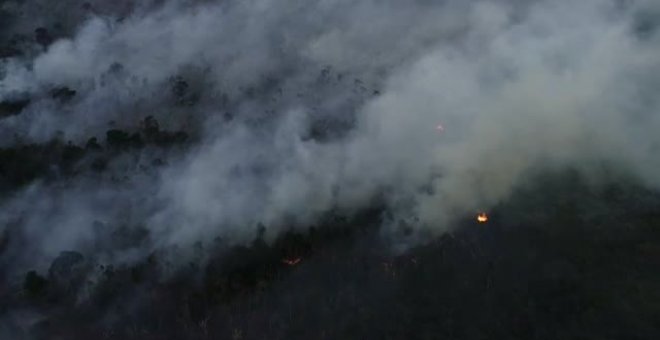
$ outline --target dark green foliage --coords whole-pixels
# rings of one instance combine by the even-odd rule
[[[101,147],[96,137],[91,137],[87,142],[85,146],[85,149],[95,151],[101,150]]]
[[[72,144],[70,141],[63,149],[62,152],[62,161],[66,164],[70,164],[79,160],[84,156],[85,152],[86,151],[82,148]]]
[[[189,138],[188,134],[182,131],[175,131],[173,132],[161,130],[158,121],[150,115],[141,122],[139,132],[131,134],[125,131],[117,129],[113,129],[106,132],[106,141],[109,146],[116,149],[140,148],[149,144],[158,146],[163,148],[167,148],[188,142]]]
[[[51,92],[51,97],[56,100],[60,101],[62,103],[66,103],[70,101],[74,98],[77,93],[78,92],[67,87],[60,87],[53,89]]]
[[[70,141],[65,144],[58,140],[42,144],[17,145],[5,148],[0,148],[0,192],[19,188],[38,179],[52,181],[79,175],[90,171],[100,173],[106,171],[114,158],[126,153],[137,152],[148,144],[165,150],[190,143],[189,135],[182,131],[167,131],[161,129],[157,120],[149,115],[141,124],[138,130],[132,133],[126,130],[112,129],[106,132],[106,142],[103,146],[96,137],[89,138],[82,148]],[[165,164],[166,160],[162,158],[157,158],[152,161],[154,167]],[[75,92],[64,88],[62,96],[67,96]]]
[[[0,46],[0,59],[5,58],[20,56],[22,52],[16,46],[12,45],[3,45],[5,46]]]
[[[15,19],[15,14],[9,14],[12,10],[7,7],[2,5],[0,0],[0,59],[9,58],[14,58],[19,59],[26,56],[30,56],[37,44],[34,40],[34,35],[27,31],[19,30],[3,29],[3,25],[11,26],[12,21],[16,23],[13,19]]]
[[[72,251],[63,251],[53,262],[48,271],[48,279],[59,293],[65,296],[75,294],[82,284],[89,269],[89,266],[82,254]]]
[[[6,100],[0,102],[0,118],[3,118],[11,116],[20,114],[22,110],[30,104],[30,99],[16,99],[14,100]]]
[[[7,250],[9,243],[9,230],[5,229],[4,231],[0,232],[0,255],[1,257],[6,250]]]
[[[178,98],[181,98],[185,96],[187,91],[188,91],[189,87],[188,83],[181,77],[175,77],[172,81],[172,91],[174,95]]]
[[[182,144],[188,141],[189,137],[185,132],[180,131],[176,132],[161,132],[156,135],[153,139],[153,143],[161,147],[170,147],[178,144]]]
[[[101,158],[97,158],[91,162],[90,169],[95,172],[99,173],[104,171],[107,169],[108,163],[107,159]]]
[[[8,24],[9,20],[3,20],[3,15],[8,15],[0,7],[0,59],[5,58],[9,58],[22,56],[24,53],[23,49],[27,43],[28,39],[26,37],[16,34],[14,35],[7,41],[2,40],[2,28],[3,24]]]
[[[64,280],[73,274],[77,266],[78,266],[84,262],[84,258],[82,254],[72,251],[64,251],[57,257],[51,265],[49,272],[49,277],[54,280]]]
[[[152,116],[148,116],[142,121],[141,125],[141,129],[143,133],[147,138],[151,139],[158,135],[160,131],[160,127],[158,121]]]
[[[34,36],[35,42],[36,42],[44,48],[48,47],[54,40],[49,31],[49,30],[44,27],[38,27],[34,32]]]
[[[106,132],[106,142],[111,146],[118,146],[122,144],[128,143],[130,140],[130,135],[126,132],[120,130],[114,129]]]
[[[120,149],[126,149],[130,147],[138,147],[142,146],[142,142],[141,137],[137,134],[130,134],[124,131],[116,129],[106,131],[106,142],[110,147]]]
[[[35,297],[43,295],[48,285],[48,280],[41,276],[35,271],[29,271],[26,275],[24,280],[23,287],[24,291],[31,297]]]
[[[182,144],[188,141],[189,137],[185,132],[181,131],[170,132],[161,130],[158,121],[152,116],[147,116],[141,123],[141,133],[144,137],[147,143],[156,145],[161,147],[166,148],[179,144]]]
[[[47,146],[27,145],[22,147],[4,149],[0,148],[0,185],[11,186],[18,186],[26,184],[39,177],[45,176],[48,170],[51,159],[53,155],[49,152],[51,148]]]
[[[191,106],[198,102],[200,97],[200,94],[192,90],[188,82],[181,76],[178,76],[171,79],[171,91],[176,105],[181,106]]]
[[[13,189],[18,188],[31,182],[38,179],[51,180],[55,179],[59,176],[69,176],[74,173],[77,163],[83,159],[86,151],[70,142],[65,145],[57,141],[44,144],[33,144],[16,146],[11,148],[0,148],[0,188],[9,189]]]
[[[127,250],[125,249],[135,248],[139,247],[147,238],[149,234],[148,230],[142,226],[127,226],[123,226],[115,227],[112,231],[110,236],[110,240],[112,243],[112,248],[114,249]]]

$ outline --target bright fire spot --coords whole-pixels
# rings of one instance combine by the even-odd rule
[[[488,222],[488,215],[485,213],[479,213],[477,216],[477,221],[480,223],[484,223]]]
[[[283,259],[282,262],[290,266],[294,266],[300,263],[301,262],[301,258],[296,258],[292,259]]]

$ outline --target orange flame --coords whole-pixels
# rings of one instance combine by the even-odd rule
[[[477,215],[477,222],[480,223],[484,223],[488,222],[489,219],[487,214],[482,212]]]
[[[301,262],[301,258],[296,258],[292,259],[283,259],[282,262],[290,266],[294,266],[300,263]]]

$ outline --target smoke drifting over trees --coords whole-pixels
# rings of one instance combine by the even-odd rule
[[[256,238],[268,247],[295,230],[304,233],[338,215],[351,220],[377,207],[380,213],[370,221],[396,252],[425,245],[459,228],[465,218],[507,203],[513,194],[537,183],[542,175],[573,171],[593,189],[621,181],[652,192],[660,187],[660,34],[660,8],[655,1],[583,0],[402,1],[294,0],[200,1],[190,0],[138,1],[5,1],[0,2],[0,264],[5,282],[22,282],[29,269],[28,291],[39,291],[43,280],[81,301],[100,287],[82,282],[102,282],[99,266],[141,266],[155,258],[172,265],[149,278],[162,281],[188,269],[189,263],[208,264],[219,256],[214,247],[253,245]]]

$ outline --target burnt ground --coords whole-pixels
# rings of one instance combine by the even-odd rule
[[[157,274],[167,265],[160,254],[153,254],[144,263],[131,267],[97,267],[104,273],[84,300],[80,298],[82,284],[76,281],[76,272],[89,273],[95,265],[87,264],[83,254],[65,253],[52,264],[49,273],[28,273],[22,286],[4,291],[4,330],[21,338],[50,339],[525,339],[658,339],[660,330],[660,196],[631,184],[588,186],[575,174],[544,175],[491,211],[489,224],[478,224],[469,216],[453,232],[429,239],[427,243],[395,254],[378,226],[383,212],[377,208],[346,219],[330,213],[324,222],[304,232],[289,232],[270,245],[258,238],[249,246],[216,248],[199,250],[213,255],[210,261],[195,263],[165,280]]]

